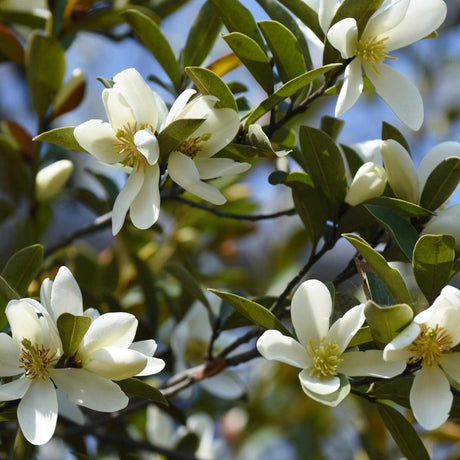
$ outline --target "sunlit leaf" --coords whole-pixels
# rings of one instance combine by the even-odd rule
[[[137,396],[151,401],[157,404],[168,405],[168,402],[161,392],[161,391],[142,380],[135,378],[130,378],[116,382],[124,392],[128,395],[133,396]]]
[[[87,153],[87,151],[80,146],[73,135],[75,127],[63,127],[61,128],[57,128],[47,131],[36,136],[33,140],[36,141],[45,142],[65,147],[69,149],[74,150],[81,151]]]
[[[57,326],[63,347],[63,350],[67,357],[73,357],[77,351],[84,336],[91,325],[92,319],[88,316],[78,316],[68,313],[62,313],[57,320]]]
[[[197,130],[206,119],[178,119],[169,124],[166,128],[161,131],[158,136],[158,141],[160,148],[160,155],[164,158],[190,136],[193,132]]]

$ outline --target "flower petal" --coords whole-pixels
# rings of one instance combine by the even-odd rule
[[[57,421],[58,409],[56,393],[53,383],[49,380],[35,379],[31,383],[26,393],[19,403],[17,411],[18,421],[25,438],[31,443],[37,445],[41,445],[50,440],[54,433]]]
[[[19,366],[20,350],[17,345],[10,336],[5,333],[0,333],[0,377],[8,377],[18,375],[24,372]]]
[[[323,0],[319,2],[318,15],[320,26],[324,33],[326,33],[338,8],[340,4],[335,0]]]
[[[102,122],[102,120],[91,119],[77,126],[74,130],[74,136],[79,145],[90,153],[98,160],[104,163],[112,164],[122,161],[125,156],[117,153],[114,147],[118,140],[115,136],[115,132],[109,123]]]
[[[160,172],[159,165],[155,164],[147,169],[144,174],[144,178],[142,186],[137,195],[132,202],[130,208],[130,217],[134,226],[140,229],[146,229],[150,227],[158,220],[160,211],[160,193],[159,186]]]
[[[409,127],[414,130],[418,130],[422,124],[424,116],[423,102],[420,94],[416,86],[403,75],[391,67],[383,63],[376,65],[376,69],[372,66],[363,61],[363,65],[367,76],[375,86],[376,91],[389,106],[399,119]]]
[[[56,396],[57,394],[59,416],[64,417],[76,424],[81,425],[85,424],[85,419],[83,414],[81,410],[74,402],[69,400],[63,392],[57,388],[56,391]]]
[[[173,121],[179,118],[185,118],[181,116],[179,116],[191,97],[196,93],[196,90],[190,89],[186,89],[180,94],[171,107],[168,114],[165,122],[165,126],[167,126]]]
[[[335,116],[339,117],[352,107],[356,102],[361,94],[364,87],[361,66],[361,59],[355,58],[345,69],[343,85],[340,91],[335,110]]]
[[[339,347],[342,354],[353,337],[365,321],[364,310],[364,304],[360,304],[350,309],[332,325],[327,335],[326,343],[335,342]]]
[[[246,387],[242,381],[234,371],[230,370],[225,370],[225,371],[211,378],[200,381],[200,386],[210,393],[223,399],[232,400],[241,398],[246,392]]]
[[[146,340],[134,342],[129,346],[129,349],[135,350],[149,357],[152,357],[155,353],[157,348],[157,344],[155,340],[151,339],[147,340]]]
[[[224,176],[243,173],[248,170],[251,166],[249,163],[242,162],[238,162],[225,158],[196,158],[194,161],[199,173],[200,178],[203,180],[211,179]]]
[[[105,378],[89,372],[84,369],[68,368],[63,369],[52,369],[52,377],[55,383],[62,392],[72,401],[78,404],[91,409],[103,412],[113,412],[124,408],[128,403],[128,398],[117,384]]]
[[[266,359],[279,361],[296,367],[303,368],[309,367],[311,364],[311,360],[305,348],[301,344],[291,337],[284,336],[278,330],[266,330],[257,341],[257,348],[260,354]]]
[[[460,352],[452,352],[454,353],[443,354],[440,359],[440,364],[445,373],[455,382],[460,382]]]
[[[410,358],[413,354],[405,349],[417,338],[421,330],[420,326],[414,322],[411,322],[404,330],[389,343],[384,347],[383,357],[385,361],[397,361],[406,360]]]
[[[337,366],[337,372],[339,372],[349,376],[371,376],[381,378],[390,378],[402,373],[406,367],[406,360],[389,362],[383,360],[383,352],[380,350],[368,350],[363,352],[364,351],[347,352],[342,355],[343,361]]]
[[[432,367],[423,367],[415,376],[409,396],[411,408],[417,421],[422,427],[428,430],[432,430],[437,428],[445,422],[448,418],[453,401],[453,397],[448,380],[443,371],[437,366]]]
[[[370,36],[377,36],[381,34],[387,37],[391,34],[389,31],[398,25],[405,17],[409,7],[410,0],[399,0],[395,1],[385,2],[371,17],[367,23],[362,38],[364,39]]]
[[[174,182],[175,182],[186,190],[195,195],[214,204],[223,204],[227,201],[218,189],[200,180],[199,172],[193,160],[180,152],[172,152],[168,159],[168,170],[170,175]]]
[[[144,182],[144,172],[141,170],[133,170],[129,176],[123,188],[117,197],[114,204],[112,215],[112,232],[114,236],[120,231],[124,223],[127,212],[132,203],[141,189]]]
[[[58,271],[51,289],[51,293],[50,302],[53,316],[55,321],[56,321],[62,313],[70,313],[74,315],[79,316],[83,314],[83,303],[81,291],[75,279],[70,271],[67,267],[62,266]]]
[[[353,18],[346,18],[332,25],[327,34],[327,39],[341,54],[342,58],[347,59],[354,57],[356,52],[356,46],[358,35],[358,29],[356,20]]]
[[[144,129],[137,131],[134,135],[134,142],[136,146],[138,151],[145,157],[149,165],[153,165],[158,161],[159,155],[159,146],[158,139],[152,131],[148,129]]]
[[[23,397],[29,388],[32,382],[33,381],[24,376],[7,384],[0,385],[0,401],[10,401],[23,398]]]
[[[159,358],[152,357],[146,356],[147,362],[147,363],[142,371],[136,374],[135,376],[148,376],[156,374],[162,371],[165,367],[165,361]]]
[[[300,342],[305,348],[310,346],[310,339],[317,346],[322,338],[326,336],[329,328],[329,323],[332,310],[332,302],[330,293],[327,287],[321,282],[317,280],[307,280],[301,284],[294,294],[292,299],[291,308],[291,315],[293,326]]]
[[[310,376],[310,369],[305,369],[299,373],[299,377],[302,387],[307,389],[316,394],[321,395],[326,395],[334,392],[339,389],[340,385],[340,378],[337,376],[332,376],[320,378],[314,376]]]
[[[102,99],[110,124],[115,132],[122,130],[124,131],[127,126],[135,126],[137,121],[136,120],[133,111],[122,94],[117,86],[104,89],[102,93]]]

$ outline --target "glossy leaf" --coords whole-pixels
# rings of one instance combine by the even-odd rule
[[[360,328],[356,334],[353,337],[349,343],[347,348],[351,348],[368,343],[373,341],[373,339],[369,325],[364,327]]]
[[[286,335],[291,335],[281,322],[277,319],[275,315],[263,306],[249,299],[227,292],[220,291],[213,289],[207,289],[222,299],[229,304],[242,315],[255,324],[265,329],[276,329]]]
[[[78,349],[83,338],[90,326],[92,321],[91,317],[82,315],[83,316],[78,316],[68,313],[63,313],[58,318],[56,323],[63,346],[63,350],[67,357],[73,357],[78,350]]]
[[[137,396],[151,401],[157,404],[168,405],[168,402],[161,392],[161,391],[142,380],[135,378],[130,378],[116,382],[124,392],[128,395],[133,396]]]
[[[65,147],[72,150],[83,151],[81,152],[89,153],[84,149],[82,148],[76,140],[73,134],[75,127],[63,127],[53,129],[40,134],[33,138],[34,141],[45,142]]]
[[[374,383],[370,394],[380,400],[389,400],[394,402],[403,407],[410,408],[409,394],[414,378],[412,374],[408,376],[398,376],[391,379],[378,381]]]
[[[412,262],[414,274],[417,283],[430,304],[439,294],[442,288],[447,284],[450,279],[455,257],[455,239],[449,235],[423,235],[417,242],[414,249]]]
[[[0,328],[3,328],[7,324],[7,320],[5,314],[4,316],[5,309],[9,301],[14,299],[18,299],[22,296],[12,288],[4,278],[0,275]]]
[[[269,59],[263,49],[258,44],[258,43],[249,37],[238,32],[235,32],[222,36],[226,42],[253,76],[255,79],[268,94],[272,93],[273,87],[273,77],[272,70]]]
[[[304,0],[279,0],[281,4],[282,4],[286,7],[301,21],[322,41],[323,41],[325,37],[318,20],[318,14],[310,7],[307,4]]]
[[[164,158],[192,134],[198,129],[205,120],[206,119],[179,119],[174,121],[157,135],[160,148],[160,155]]]
[[[382,255],[372,248],[367,242],[357,235],[351,234],[344,234],[343,236],[359,251],[380,278],[385,285],[395,301],[398,303],[402,303],[411,304],[412,299],[405,283],[399,271],[389,266],[387,262]]]
[[[367,201],[365,205],[374,205],[392,210],[397,214],[403,217],[429,217],[434,215],[435,213],[413,203],[411,203],[401,199],[390,197],[382,196]]]
[[[192,80],[199,91],[203,94],[210,94],[216,96],[219,100],[215,107],[227,107],[237,111],[237,105],[233,95],[226,83],[217,75],[210,70],[199,67],[187,67],[185,70],[187,74]]]
[[[321,117],[321,122],[320,129],[326,133],[334,142],[336,142],[343,128],[345,121],[331,116],[326,116]]]

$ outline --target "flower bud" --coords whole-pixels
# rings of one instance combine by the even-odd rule
[[[393,139],[389,139],[382,142],[381,151],[389,183],[394,193],[399,198],[417,204],[419,203],[419,180],[417,172],[413,163],[412,159],[406,149]]]
[[[58,194],[59,192],[67,182],[73,171],[73,163],[69,160],[60,160],[40,170],[37,174],[35,182],[35,194],[37,202],[44,202],[48,201]]]
[[[363,202],[381,195],[384,191],[387,181],[386,173],[384,168],[371,162],[365,163],[358,169],[346,195],[345,202],[352,206],[355,206]]]

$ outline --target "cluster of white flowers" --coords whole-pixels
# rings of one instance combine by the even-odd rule
[[[79,144],[101,162],[118,166],[131,174],[115,202],[112,219],[112,230],[114,235],[118,233],[123,225],[128,209],[133,223],[137,228],[146,229],[153,225],[159,217],[160,205],[159,183],[161,174],[159,162],[161,152],[157,135],[176,120],[189,119],[203,119],[202,124],[170,153],[167,162],[168,172],[173,181],[189,192],[215,204],[223,204],[226,200],[218,189],[204,181],[226,175],[244,172],[251,166],[247,163],[239,163],[227,158],[211,158],[232,141],[239,129],[239,115],[231,108],[215,108],[218,99],[210,95],[200,95],[193,98],[195,91],[190,89],[184,91],[176,100],[168,113],[165,103],[147,84],[136,70],[131,68],[118,73],[113,79],[113,87],[103,89],[102,98],[109,122],[93,119],[79,125],[74,129],[74,136]]]
[[[164,361],[153,357],[157,343],[153,340],[133,342],[138,322],[132,314],[122,312],[101,314],[92,308],[84,313],[81,292],[71,272],[65,267],[61,267],[53,282],[46,278],[41,287],[40,302],[30,298],[9,301],[6,312],[12,335],[0,332],[0,343],[2,350],[0,358],[0,376],[14,379],[0,386],[0,402],[21,399],[17,411],[18,421],[27,440],[36,445],[45,444],[52,436],[56,426],[58,411],[65,415],[73,404],[104,412],[116,411],[126,407],[129,399],[115,382],[132,377],[156,374],[165,367]],[[91,322],[76,351],[70,356],[65,356],[63,342],[72,337],[61,337],[57,321],[64,313],[79,317],[85,315]]]

